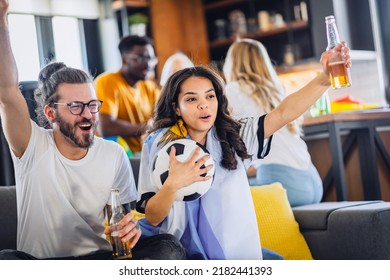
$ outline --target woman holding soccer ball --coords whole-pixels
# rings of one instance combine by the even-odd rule
[[[305,112],[330,86],[327,69],[329,54],[324,52],[321,59],[324,71],[300,90],[284,99],[277,108],[266,115],[238,120],[231,117],[225,92],[223,79],[209,68],[199,66],[184,69],[172,75],[162,90],[160,98],[156,106],[153,127],[150,134],[145,141],[142,151],[138,189],[137,210],[145,214],[145,219],[139,221],[145,235],[152,235],[162,233],[170,233],[179,238],[185,248],[188,259],[262,259],[262,254],[256,218],[245,168],[254,160],[266,156],[270,148],[273,133]],[[208,154],[198,160],[199,149],[186,163],[176,160],[174,147],[170,152],[170,161],[169,174],[161,188],[157,187],[151,175],[155,158],[160,149],[169,142],[181,138],[189,138],[205,146],[214,161],[215,174],[213,178],[200,176],[214,167],[210,165],[200,168],[208,159]],[[190,201],[175,201],[175,195],[178,190],[196,182],[213,179],[210,190],[200,198]],[[343,42],[332,51],[340,52],[344,56],[347,67],[350,67],[349,49]]]

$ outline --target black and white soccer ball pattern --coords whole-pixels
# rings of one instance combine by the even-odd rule
[[[198,159],[207,154],[209,154],[206,148],[202,145],[190,139],[181,139],[172,141],[167,144],[160,150],[155,159],[152,172],[153,179],[156,185],[160,188],[168,177],[169,171],[169,163],[170,159],[169,154],[173,145],[176,150],[176,158],[181,162],[186,162],[193,154],[196,147],[200,147],[201,149]],[[196,182],[178,190],[176,194],[176,201],[191,201],[199,198],[207,192],[211,186],[213,178],[209,180]],[[213,176],[215,171],[213,158],[212,160],[211,154],[209,158],[201,168],[204,168],[213,163],[213,168],[208,172],[201,175],[202,176]]]

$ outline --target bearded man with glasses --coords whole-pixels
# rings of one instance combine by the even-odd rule
[[[18,87],[18,72],[11,48],[7,25],[8,0],[0,0],[0,83],[0,119],[11,152],[15,170],[17,206],[17,250],[0,250],[0,259],[112,259],[112,246],[105,236],[111,233],[111,226],[105,226],[106,220],[104,216],[105,208],[109,202],[111,188],[119,188],[122,203],[128,212],[136,199],[136,188],[131,166],[125,152],[118,144],[95,136],[102,102],[97,99],[91,75],[81,70],[72,68],[60,62],[51,63],[41,70],[38,80],[38,87],[35,93],[39,126],[30,119],[27,104]],[[184,251],[179,241],[170,235],[160,235],[152,239],[146,238],[140,239],[141,233],[137,220],[130,211],[120,222],[124,228],[118,232],[122,242],[130,241],[134,259],[183,259]]]
[[[125,140],[128,146],[133,153],[140,153],[142,146],[142,140],[147,128],[147,123],[151,119],[152,113],[160,91],[158,86],[152,79],[148,78],[155,68],[157,61],[151,39],[145,36],[130,35],[122,39],[118,46],[121,55],[122,65],[118,71],[113,73],[109,72],[99,75],[95,80],[95,88],[99,99],[103,101],[102,109],[99,114],[100,115],[99,134],[106,138],[114,138],[120,136]]]

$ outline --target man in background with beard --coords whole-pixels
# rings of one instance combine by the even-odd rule
[[[98,131],[101,136],[111,139],[118,136],[123,137],[132,153],[140,153],[142,146],[142,137],[146,131],[148,122],[151,118],[160,91],[158,86],[152,79],[148,79],[149,75],[153,72],[157,62],[155,55],[153,44],[150,38],[145,36],[131,35],[121,39],[118,48],[121,55],[122,65],[118,71],[113,73],[109,72],[99,75],[95,80],[95,87],[98,98],[104,102],[100,114],[100,122]]]
[[[17,228],[17,250],[0,250],[0,259],[111,259],[112,248],[105,235],[111,233],[111,228],[105,225],[104,209],[110,197],[111,188],[119,188],[122,202],[127,210],[131,210],[129,206],[136,198],[136,189],[130,163],[124,151],[118,144],[94,136],[98,122],[98,113],[103,103],[97,99],[90,75],[81,70],[68,67],[63,63],[55,62],[44,67],[39,74],[36,96],[40,124],[46,128],[40,127],[30,119],[27,104],[18,87],[18,73],[10,44],[7,25],[8,0],[0,0],[0,91],[0,109],[1,123],[12,154],[15,171],[18,221]],[[184,251],[180,243],[171,236],[159,236],[153,239],[141,239],[137,219],[129,212],[119,223],[124,227],[118,232],[123,242],[131,240],[134,259],[183,259]]]

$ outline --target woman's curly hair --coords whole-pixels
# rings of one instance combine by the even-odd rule
[[[214,124],[219,142],[221,143],[222,155],[221,165],[228,170],[232,170],[237,168],[237,162],[235,152],[242,159],[250,158],[245,145],[239,134],[241,126],[240,123],[233,119],[230,114],[224,88],[225,84],[222,78],[212,69],[202,66],[196,66],[194,67],[186,68],[175,73],[170,77],[162,89],[161,94],[154,111],[153,126],[149,132],[157,131],[157,129],[169,127],[177,123],[179,118],[174,109],[174,104],[178,105],[178,96],[183,82],[192,77],[201,77],[210,80],[214,88],[218,102],[218,108],[216,120]]]

